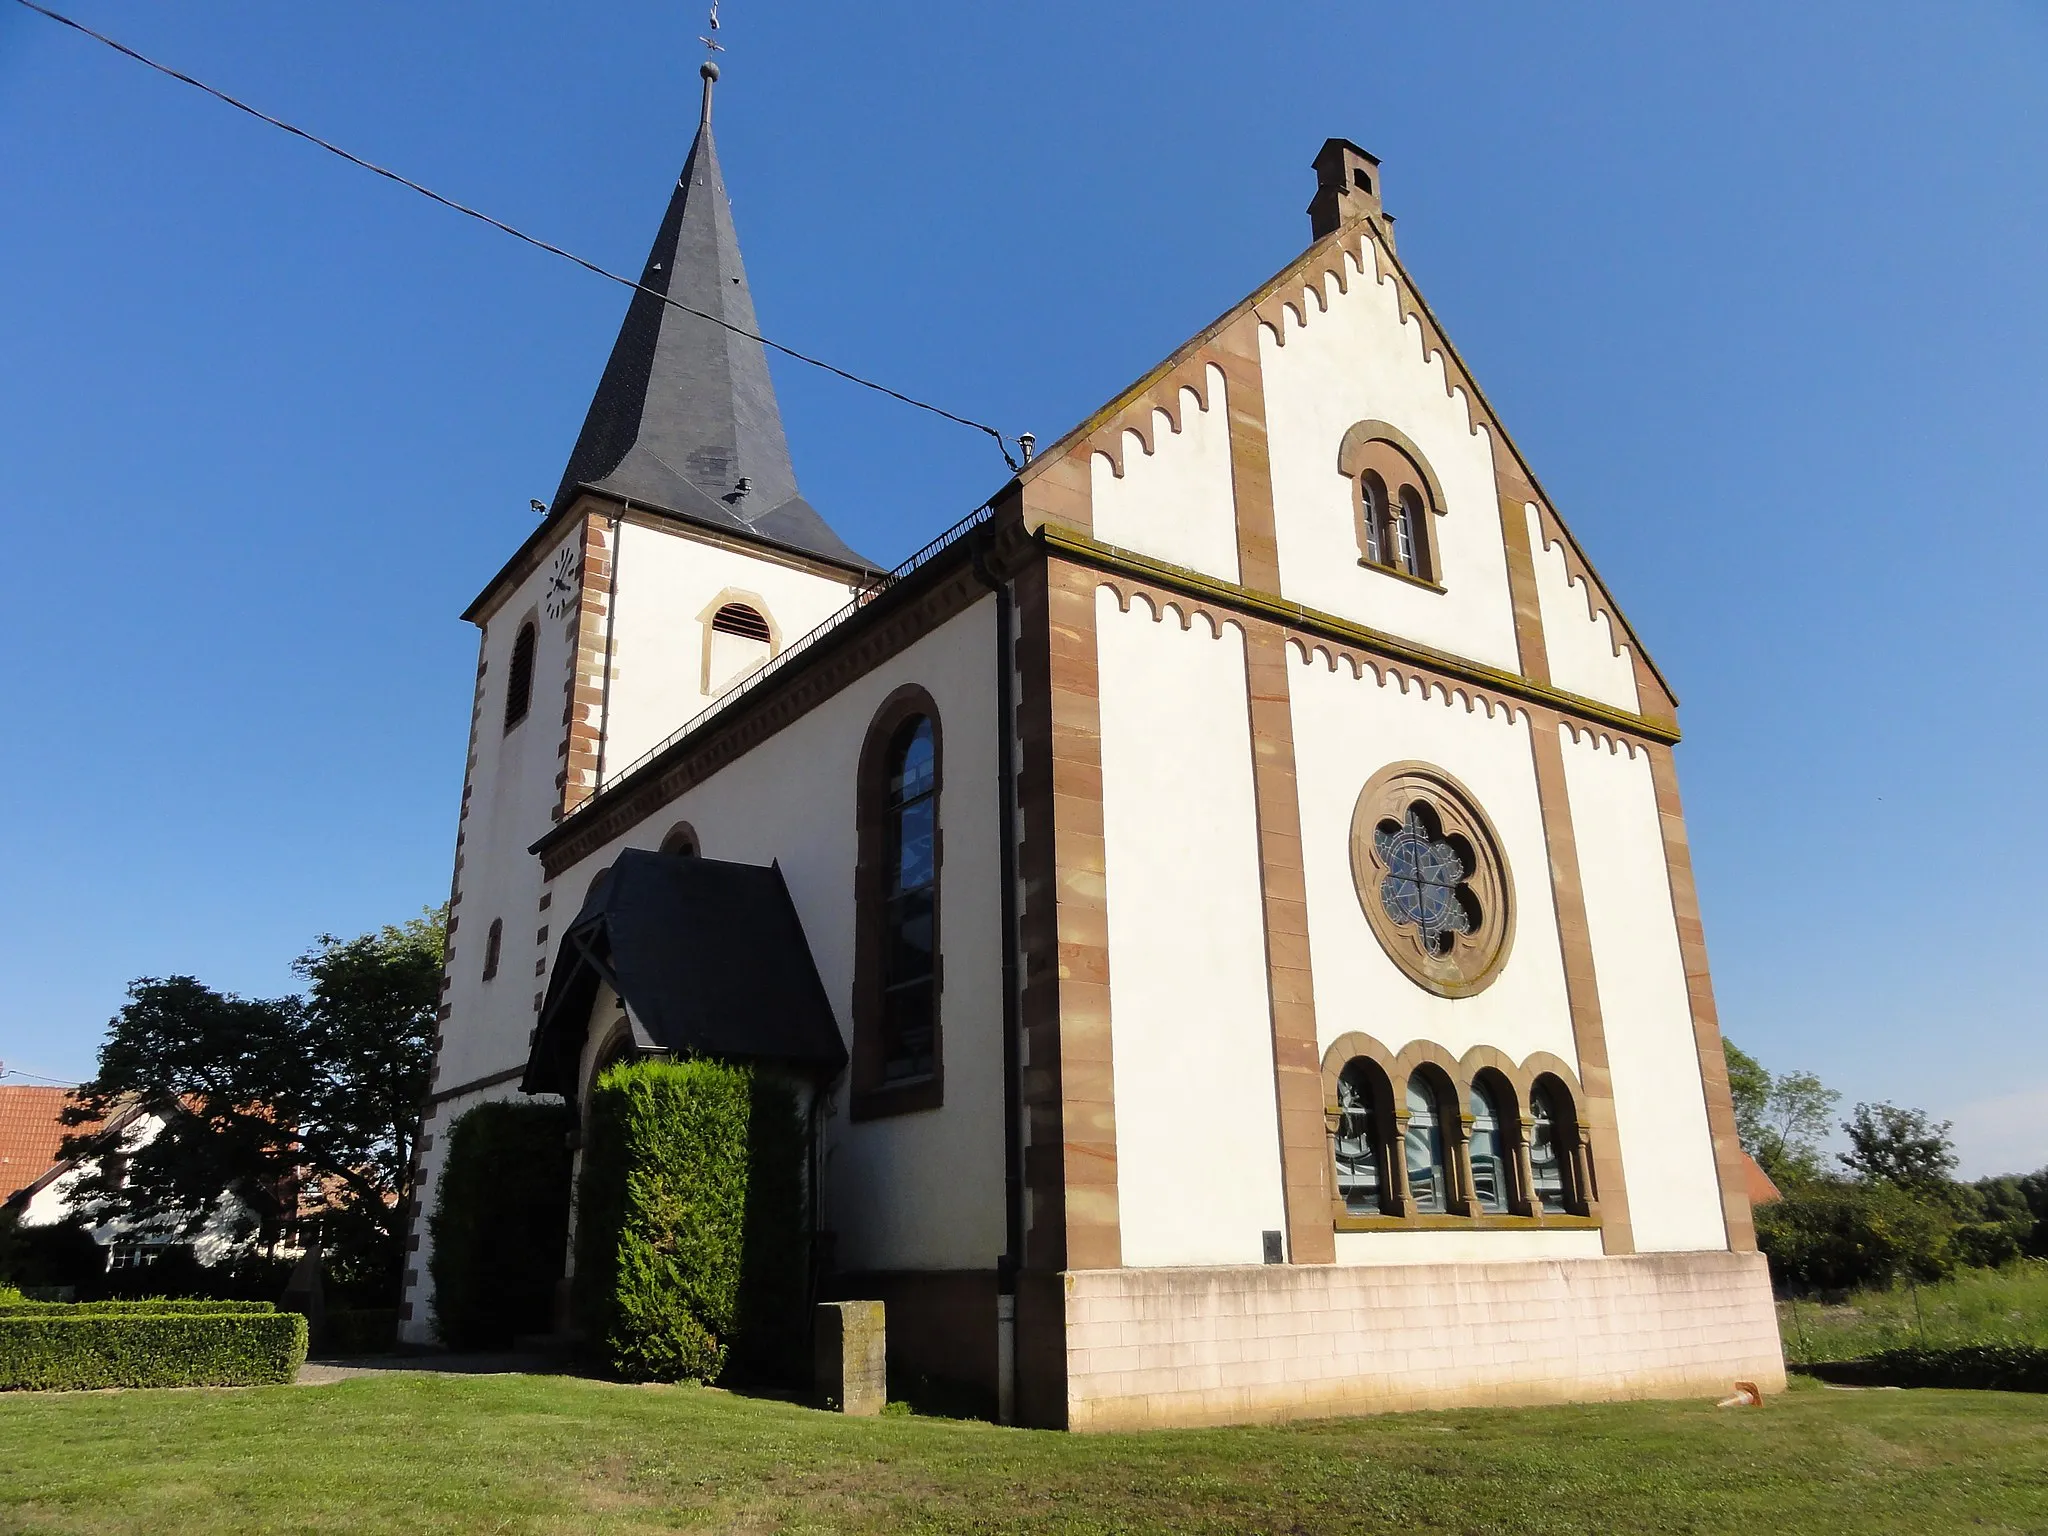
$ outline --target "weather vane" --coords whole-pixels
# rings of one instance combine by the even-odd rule
[[[711,54],[720,53],[725,51],[715,36],[720,27],[718,12],[718,0],[712,0],[708,15],[709,35],[700,35],[698,40],[704,44],[707,50],[707,62]]]

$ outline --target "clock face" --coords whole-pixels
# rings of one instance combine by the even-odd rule
[[[576,601],[578,590],[575,578],[578,566],[577,549],[574,543],[563,547],[555,559],[546,592],[545,607],[549,618],[558,619],[566,615]]]

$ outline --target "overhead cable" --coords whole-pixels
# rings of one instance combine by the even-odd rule
[[[685,304],[559,246],[525,232],[475,208],[445,196],[397,172],[363,158],[319,136],[269,114],[225,92],[150,57],[70,17],[31,0],[15,0],[19,5],[80,33],[149,68],[196,89],[253,118],[311,144],[355,166],[407,188],[437,204],[485,224],[528,245],[568,261],[589,272],[842,379],[992,437],[1012,470],[1020,467],[1004,434],[994,427],[908,395]]]

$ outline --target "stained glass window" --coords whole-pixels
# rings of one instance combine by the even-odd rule
[[[1460,839],[1444,837],[1429,808],[1419,802],[1410,806],[1402,822],[1383,821],[1375,831],[1375,847],[1385,871],[1380,887],[1380,900],[1394,922],[1416,928],[1425,949],[1432,955],[1448,954],[1456,935],[1474,932],[1479,925],[1479,904],[1466,883],[1472,873],[1472,862]]]
[[[1540,1084],[1532,1091],[1530,1102],[1532,1125],[1529,1148],[1534,1197],[1543,1210],[1552,1213],[1566,1213],[1571,1203],[1568,1165],[1564,1149],[1559,1144],[1559,1134],[1567,1122],[1559,1115],[1552,1091],[1547,1084]]]
[[[1502,1213],[1508,1208],[1509,1171],[1500,1124],[1493,1097],[1483,1086],[1475,1082],[1470,1093],[1470,1107],[1473,1118],[1469,1139],[1469,1153],[1475,1199],[1481,1212]]]
[[[936,1069],[934,1052],[936,1004],[934,932],[936,885],[936,756],[931,720],[921,715],[904,722],[890,744],[886,843],[883,969],[883,1080],[890,1083],[929,1075]]]
[[[1424,1213],[1441,1213],[1445,1211],[1447,1194],[1443,1135],[1434,1095],[1418,1077],[1411,1076],[1406,1087],[1407,1123],[1405,1150],[1409,1187],[1415,1210]]]
[[[1383,1210],[1384,1174],[1379,1130],[1376,1123],[1374,1069],[1363,1060],[1350,1062],[1338,1080],[1339,1117],[1334,1147],[1338,1190],[1347,1211],[1356,1214],[1378,1214]]]

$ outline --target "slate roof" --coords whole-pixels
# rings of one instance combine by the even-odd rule
[[[33,1184],[57,1164],[59,1143],[73,1130],[57,1120],[71,1092],[68,1088],[19,1085],[0,1086],[0,1204]]]
[[[523,1092],[573,1095],[591,1009],[600,982],[609,983],[628,1005],[637,1044],[687,1055],[782,1063],[830,1075],[847,1061],[843,1039],[779,868],[627,850],[600,879],[560,942],[522,1085]]]
[[[872,564],[850,549],[799,494],[763,345],[644,293],[634,294],[550,511],[560,512],[584,485],[724,530],[754,534],[795,550],[861,566]],[[751,333],[760,334],[711,129],[711,77],[707,75],[699,129],[640,277],[642,286]]]

